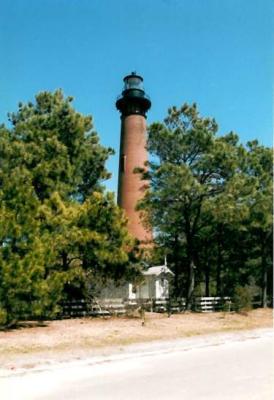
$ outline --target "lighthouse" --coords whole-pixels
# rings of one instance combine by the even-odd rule
[[[143,78],[134,72],[124,78],[124,87],[122,93],[118,98],[115,105],[121,114],[120,158],[119,169],[118,194],[118,205],[123,208],[128,219],[128,229],[131,235],[143,243],[151,241],[152,237],[151,231],[146,229],[143,225],[140,218],[140,212],[136,210],[137,202],[144,196],[145,186],[148,182],[141,180],[140,174],[133,173],[136,167],[143,167],[148,158],[146,147],[146,114],[151,106],[151,102],[143,87]]]

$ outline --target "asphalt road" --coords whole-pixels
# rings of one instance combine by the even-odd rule
[[[227,339],[215,341],[211,340],[204,341],[200,338],[180,346],[165,345],[150,352],[147,346],[145,351],[133,353],[111,358],[107,357],[96,363],[90,361],[83,363],[76,363],[39,372],[7,377],[0,382],[0,398],[4,400],[63,400],[102,400],[232,400],[273,400],[273,339],[270,330],[261,334],[231,336],[231,340]]]

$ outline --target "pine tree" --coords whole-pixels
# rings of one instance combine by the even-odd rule
[[[116,206],[112,194],[106,194],[102,182],[110,176],[105,167],[106,160],[114,151],[109,148],[105,148],[100,145],[98,136],[93,129],[91,117],[82,115],[74,110],[71,97],[65,98],[61,90],[52,93],[44,92],[37,95],[35,103],[19,104],[19,111],[9,115],[11,126],[10,130],[1,125],[0,133],[0,323],[8,324],[25,317],[44,318],[58,313],[58,304],[64,294],[64,287],[72,287],[78,284],[84,288],[90,270],[109,275],[118,275],[117,270],[122,270],[127,263],[131,240],[128,235],[125,220],[120,209]]]
[[[201,117],[195,104],[191,106],[185,104],[180,108],[173,107],[169,109],[167,118],[161,123],[153,123],[148,129],[148,147],[153,161],[149,162],[146,169],[139,168],[135,171],[141,173],[144,179],[150,179],[150,187],[145,197],[139,204],[139,208],[146,211],[148,219],[154,229],[156,242],[169,256],[175,275],[175,296],[186,296],[189,308],[190,301],[198,282],[205,282],[205,292],[208,296],[211,289],[217,295],[232,294],[237,285],[245,285],[255,275],[254,270],[249,267],[252,258],[250,248],[250,235],[257,234],[257,242],[261,244],[261,268],[264,282],[263,289],[267,286],[266,277],[271,275],[268,269],[270,258],[266,254],[272,235],[269,222],[271,202],[269,196],[271,189],[271,180],[269,154],[270,149],[264,149],[254,143],[247,148],[239,144],[238,136],[232,132],[223,136],[217,135],[218,126],[214,119]],[[260,211],[262,215],[256,213]]]

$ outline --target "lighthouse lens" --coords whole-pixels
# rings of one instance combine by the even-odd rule
[[[138,77],[129,77],[125,82],[125,86],[124,88],[125,90],[132,89],[136,89],[143,90],[142,80]]]

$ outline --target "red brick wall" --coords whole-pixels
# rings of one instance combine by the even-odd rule
[[[135,209],[137,202],[144,194],[144,190],[143,186],[148,183],[141,180],[140,175],[133,172],[135,167],[143,167],[148,157],[146,147],[146,119],[140,115],[130,115],[122,118],[121,129],[120,156],[119,178],[118,189],[118,203],[124,210],[129,220],[128,225],[129,232],[135,237],[141,241],[147,241],[152,239],[151,231],[147,231],[143,226],[141,222],[139,213]]]

